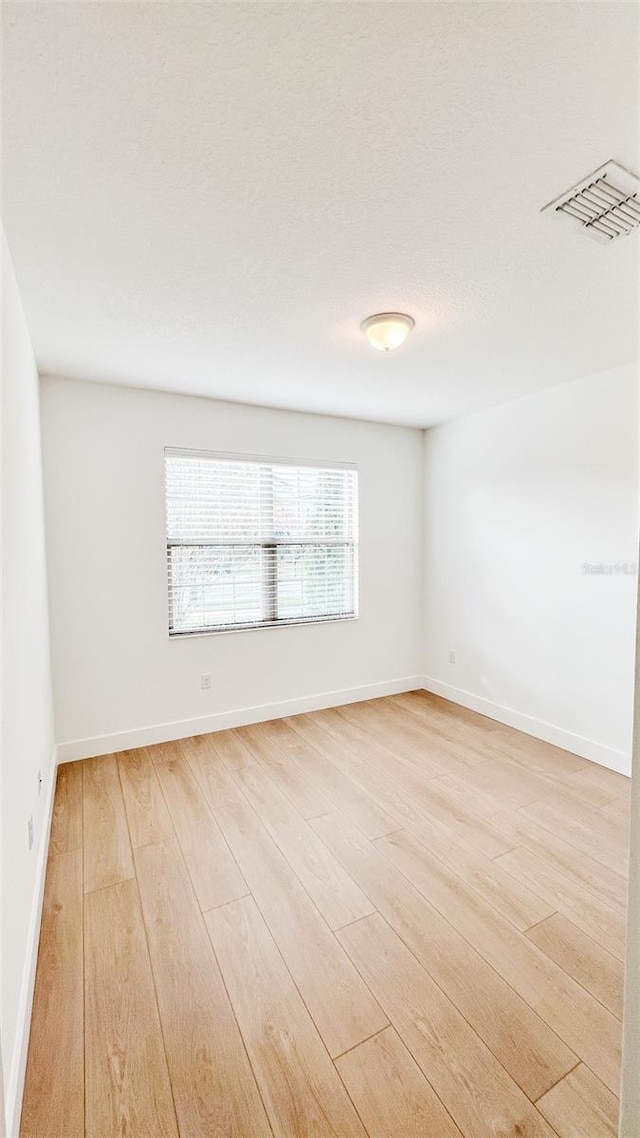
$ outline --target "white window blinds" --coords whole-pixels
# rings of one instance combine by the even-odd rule
[[[165,454],[169,607],[169,632],[174,635],[349,618],[357,614],[357,472],[354,468],[293,465],[287,462],[221,456],[167,450]]]

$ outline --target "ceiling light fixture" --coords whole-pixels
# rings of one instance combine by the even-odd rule
[[[410,315],[394,312],[386,312],[373,315],[364,320],[361,325],[361,329],[373,347],[382,351],[391,351],[401,346],[416,323]]]

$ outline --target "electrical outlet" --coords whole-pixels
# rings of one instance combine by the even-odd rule
[[[454,650],[450,650],[449,653],[449,663],[451,664],[455,664],[456,662],[456,654]]]
[[[28,841],[29,851],[32,848],[34,835],[33,816],[30,816],[28,820]]]
[[[211,690],[211,674],[201,674],[201,690]]]

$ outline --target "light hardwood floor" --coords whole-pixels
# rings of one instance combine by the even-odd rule
[[[403,695],[61,766],[58,773],[20,1138],[321,1138],[615,1138],[620,1062],[629,780],[423,692]]]

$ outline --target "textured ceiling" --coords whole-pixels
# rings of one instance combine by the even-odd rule
[[[245,3],[226,3],[4,3],[3,215],[41,372],[422,426],[628,361],[636,356],[638,233],[604,248],[575,231],[570,221],[539,215],[542,205],[611,157],[638,172],[638,7],[630,3],[515,3],[343,2]],[[371,350],[358,329],[364,316],[390,307],[412,313],[417,326],[402,350],[388,356]]]

